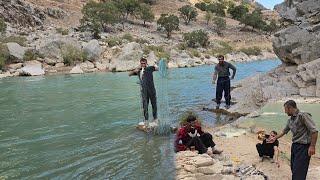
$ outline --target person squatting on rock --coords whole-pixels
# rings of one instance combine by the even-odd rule
[[[292,180],[305,180],[307,175],[310,160],[311,156],[315,154],[315,149],[318,135],[318,131],[315,123],[312,119],[311,114],[305,112],[301,112],[297,107],[296,102],[292,100],[288,100],[288,101],[284,103],[284,108],[286,115],[290,116],[285,127],[281,133],[275,137],[269,139],[266,143],[272,143],[286,134],[290,131],[292,132],[291,160],[291,164]]]
[[[272,143],[267,143],[267,140],[269,140],[277,135],[277,133],[276,131],[272,131],[271,130],[270,135],[264,135],[263,139],[260,139],[264,141],[261,143],[256,144],[256,148],[258,152],[259,156],[261,159],[262,162],[265,156],[266,156],[271,158],[271,162],[276,162],[277,166],[280,167],[279,160],[278,162],[279,152],[279,141],[277,140]]]
[[[187,123],[180,128],[179,129],[176,136],[175,143],[175,150],[176,152],[188,150],[196,150],[201,154],[205,153],[212,154],[210,153],[217,154],[221,154],[222,151],[216,149],[215,146],[216,145],[213,141],[213,138],[211,134],[206,132],[203,132],[201,127],[201,123],[198,121],[194,115],[189,115],[187,118]],[[212,152],[208,152],[208,147],[212,147]]]
[[[234,79],[236,72],[236,67],[230,63],[224,61],[224,57],[223,55],[219,55],[218,58],[219,62],[215,67],[215,71],[214,71],[212,83],[214,84],[216,83],[217,75],[218,77],[216,88],[216,101],[217,105],[216,108],[219,109],[220,107],[223,91],[224,93],[224,97],[226,102],[226,106],[225,106],[227,109],[230,108],[231,101],[230,86],[230,74],[229,69],[232,69],[233,73],[231,77],[231,80]]]
[[[154,66],[148,66],[147,61],[147,59],[142,57],[140,60],[140,66],[133,70],[134,71],[129,72],[129,76],[137,75],[139,79],[140,85],[143,110],[144,117],[145,121],[148,121],[149,117],[148,112],[149,101],[151,101],[153,116],[153,121],[157,123],[157,103],[156,90],[154,85],[153,76],[153,72],[158,70],[158,67]]]

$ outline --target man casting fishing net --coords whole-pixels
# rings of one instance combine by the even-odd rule
[[[133,70],[134,71],[129,72],[129,76],[137,75],[139,79],[141,92],[142,104],[144,119],[146,121],[148,121],[149,117],[148,112],[149,99],[151,102],[153,114],[153,122],[151,123],[157,124],[158,119],[157,109],[157,105],[156,90],[154,85],[153,76],[153,72],[158,70],[158,67],[154,66],[148,66],[146,58],[141,58],[140,61],[140,66]]]

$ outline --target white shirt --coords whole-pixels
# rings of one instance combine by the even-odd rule
[[[142,79],[145,69],[146,68],[142,68],[141,72],[140,73],[140,79]]]

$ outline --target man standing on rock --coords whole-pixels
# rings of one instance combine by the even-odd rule
[[[144,119],[146,122],[149,118],[148,111],[149,101],[150,99],[152,107],[153,113],[154,123],[157,123],[157,107],[156,90],[154,85],[153,76],[153,72],[158,70],[158,68],[154,66],[148,66],[147,61],[147,59],[141,57],[140,62],[140,66],[134,70],[129,73],[129,76],[136,75],[138,75],[140,83],[141,91],[142,103],[143,109]]]
[[[291,130],[292,134],[291,158],[291,162],[292,180],[305,180],[307,175],[310,160],[311,156],[315,154],[315,148],[317,140],[318,135],[318,131],[316,127],[315,123],[312,119],[310,113],[300,112],[298,108],[295,101],[291,100],[285,102],[284,106],[285,112],[291,118],[289,118],[286,126],[281,133],[266,143],[273,143],[276,139],[280,138],[286,134]]]
[[[228,109],[230,108],[231,100],[230,89],[230,74],[229,69],[232,69],[233,73],[231,77],[231,80],[234,79],[236,72],[236,67],[230,63],[224,61],[224,57],[223,55],[219,55],[218,58],[219,62],[215,67],[215,71],[213,75],[213,84],[215,84],[216,83],[217,75],[218,77],[216,89],[216,102],[217,104],[216,109],[219,109],[220,107],[222,96],[222,95],[224,91],[224,96],[226,103],[225,108]]]

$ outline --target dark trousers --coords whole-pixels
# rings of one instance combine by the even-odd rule
[[[214,141],[213,143],[212,135],[208,133],[203,133],[200,137],[196,136],[190,139],[188,143],[187,144],[187,148],[190,148],[191,146],[195,146],[195,151],[196,149],[199,153],[200,154],[206,153],[208,147],[212,147],[212,149],[215,145]]]
[[[274,150],[272,149],[269,150],[265,148],[263,144],[259,143],[257,145],[256,143],[256,148],[258,152],[259,156],[259,157],[268,156],[271,158],[273,158],[274,154]]]
[[[292,180],[305,180],[308,170],[310,160],[310,156],[308,154],[309,144],[303,144],[293,143],[291,149],[291,166],[292,176]]]
[[[231,96],[230,93],[230,78],[228,77],[219,77],[217,81],[216,94],[216,102],[217,104],[221,104],[221,101],[223,92],[224,92],[224,96],[226,103],[226,105],[230,105]]]
[[[150,92],[146,91],[143,91],[141,92],[142,96],[143,112],[145,120],[148,120],[149,118],[148,111],[149,101],[151,101],[152,108],[153,114],[153,118],[156,119],[157,119],[157,104],[156,93],[155,91],[151,92],[150,90]]]

